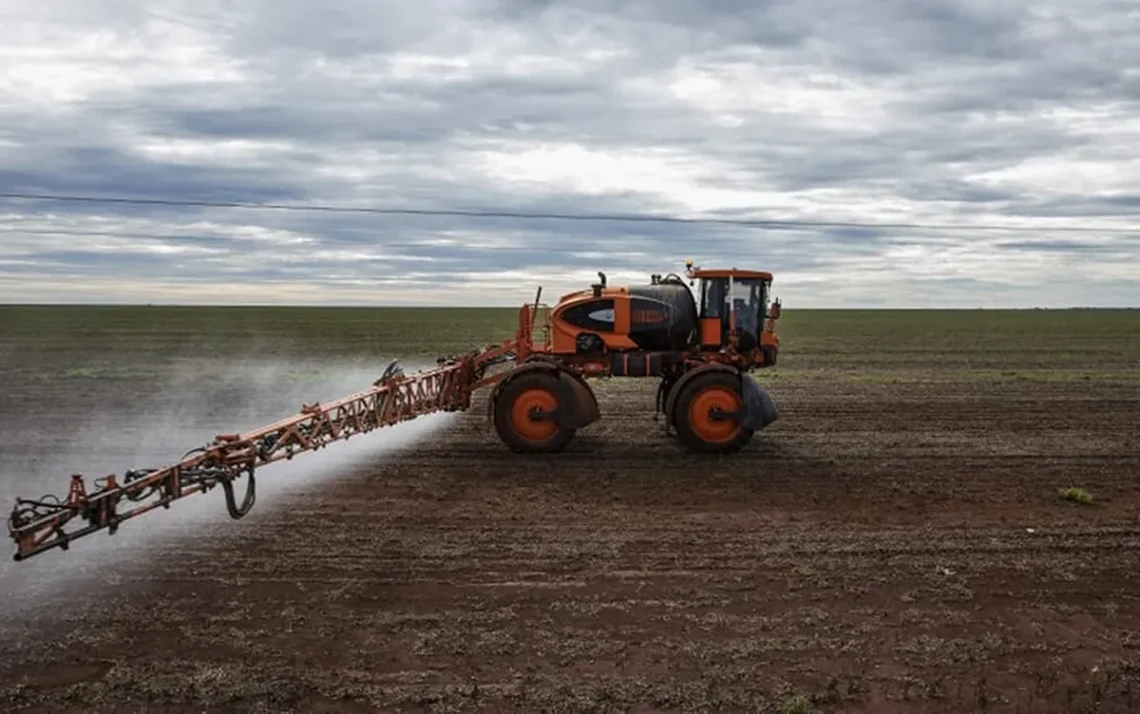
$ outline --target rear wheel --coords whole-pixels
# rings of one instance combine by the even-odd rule
[[[737,452],[751,441],[754,431],[742,427],[731,414],[741,409],[744,402],[739,376],[723,372],[711,372],[694,378],[678,395],[674,409],[674,425],[680,441],[688,450],[699,453],[730,454]]]
[[[535,419],[534,412],[554,412],[560,405],[560,382],[556,374],[543,371],[532,371],[514,378],[507,384],[497,398],[495,408],[495,426],[501,440],[513,451],[523,453],[549,453],[561,451],[574,436],[575,430],[561,427],[550,415]]]

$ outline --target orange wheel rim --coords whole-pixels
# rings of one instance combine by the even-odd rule
[[[718,443],[730,441],[739,432],[739,425],[730,417],[718,421],[713,419],[710,410],[717,408],[728,413],[736,411],[741,407],[740,397],[732,390],[721,387],[713,387],[700,392],[689,406],[688,417],[693,430],[700,438],[708,442]]]
[[[557,400],[552,393],[544,389],[536,389],[526,390],[513,402],[511,413],[511,422],[513,430],[523,438],[534,441],[547,439],[555,436],[558,426],[551,420],[532,420],[529,415],[532,410],[553,411],[557,406]]]

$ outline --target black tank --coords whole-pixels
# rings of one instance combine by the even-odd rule
[[[696,303],[688,286],[680,282],[667,282],[629,287],[631,316],[630,338],[643,350],[684,350],[694,344],[698,336],[698,315]]]

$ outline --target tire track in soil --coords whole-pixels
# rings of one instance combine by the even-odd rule
[[[86,624],[45,646],[17,649],[26,664],[1,679],[0,702],[96,705],[112,696],[210,705],[260,702],[277,710],[358,710],[367,703],[421,710],[693,708],[777,704],[793,691],[815,693],[821,709],[919,711],[972,707],[981,689],[1009,711],[1074,696],[1110,698],[1101,711],[1126,711],[1140,700],[1139,511],[1134,481],[1140,462],[1124,418],[1140,406],[1136,386],[1091,391],[1083,386],[1021,385],[964,396],[978,385],[829,385],[789,382],[772,389],[785,406],[781,422],[738,458],[706,459],[681,454],[650,419],[653,389],[615,382],[598,388],[605,416],[563,454],[532,459],[505,454],[484,421],[481,402],[434,445],[297,500],[290,510],[263,512],[252,522],[188,537],[162,572],[140,566],[123,570],[124,594],[108,591],[83,616]],[[1060,503],[1055,489],[1072,481],[1086,485],[1098,499],[1086,509]]]

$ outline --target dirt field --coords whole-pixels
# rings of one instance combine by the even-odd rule
[[[420,442],[373,457],[361,441],[344,444],[362,457],[337,469],[335,448],[288,464],[297,485],[275,499],[268,469],[258,482],[265,497],[245,521],[227,519],[218,493],[205,497],[207,516],[157,512],[71,548],[2,567],[7,613],[0,625],[0,704],[7,711],[409,711],[1140,712],[1140,313],[796,314],[788,309],[781,366],[764,380],[782,409],[782,419],[739,456],[721,460],[684,456],[651,419],[655,382],[627,380],[597,386],[604,417],[555,458],[523,458],[504,452],[480,409],[436,422]],[[122,470],[128,458],[171,460],[209,435],[286,417],[309,391],[335,390],[384,367],[366,329],[343,327],[338,361],[306,341],[308,326],[233,329],[224,352],[202,334],[177,359],[124,329],[134,320],[88,328],[82,339],[103,352],[61,348],[86,320],[8,315],[1,357],[0,455],[14,495],[63,494],[70,471]],[[284,373],[242,371],[235,355],[255,341],[265,359],[290,359]],[[1093,497],[1082,505],[1058,494],[1077,486]],[[198,396],[182,410],[171,407],[171,394]],[[509,326],[510,312],[482,323]],[[181,344],[173,332],[151,344]],[[138,444],[157,429],[164,437]]]

